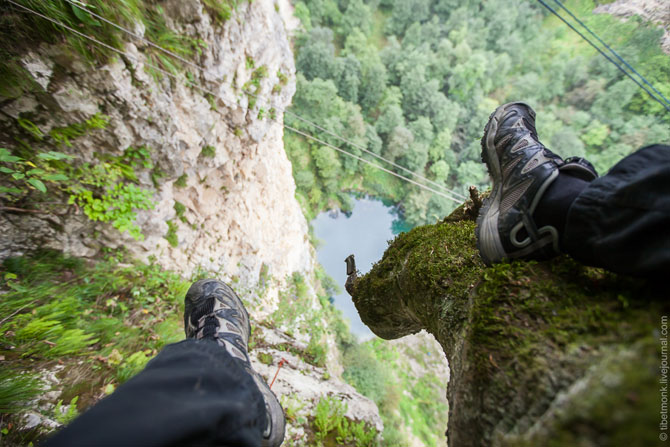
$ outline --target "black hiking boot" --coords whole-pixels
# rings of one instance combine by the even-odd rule
[[[498,107],[490,117],[481,140],[482,160],[487,166],[493,185],[489,197],[485,199],[477,220],[476,233],[478,248],[483,261],[488,265],[507,259],[546,259],[560,254],[559,230],[550,224],[537,228],[533,214],[545,192],[556,179],[561,171],[589,182],[598,176],[589,161],[576,157],[563,160],[540,143],[535,127],[535,112],[530,106],[522,102],[513,102]]]
[[[250,335],[249,316],[241,300],[230,286],[220,281],[212,279],[196,281],[189,289],[185,298],[184,326],[187,338],[206,339],[213,339],[220,345],[234,358],[238,360],[243,367],[253,378],[264,399],[267,415],[267,425],[262,434],[263,438],[262,447],[271,447],[280,446],[283,441],[285,429],[285,418],[283,410],[276,397],[262,377],[252,368],[248,355],[248,343]]]

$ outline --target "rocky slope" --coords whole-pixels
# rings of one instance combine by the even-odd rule
[[[661,45],[665,53],[670,54],[670,3],[664,0],[616,0],[616,1],[598,6],[594,12],[599,13],[607,13],[616,16],[626,18],[633,16],[639,16],[644,20],[659,24],[664,30],[664,34],[661,41]]]

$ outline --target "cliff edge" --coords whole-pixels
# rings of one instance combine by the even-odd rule
[[[449,446],[594,446],[614,445],[643,446],[659,445],[668,429],[660,415],[663,383],[667,378],[667,306],[663,294],[651,284],[581,265],[566,256],[547,262],[511,262],[487,268],[480,260],[474,234],[474,205],[469,201],[441,223],[420,227],[398,236],[367,275],[350,277],[348,289],[363,321],[381,338],[393,339],[425,329],[436,337],[448,358],[451,376],[447,391],[450,409],[447,435]]]

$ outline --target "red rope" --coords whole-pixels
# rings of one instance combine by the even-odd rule
[[[269,386],[271,389],[278,375],[279,371],[284,364],[288,362],[283,358],[279,362],[277,370],[274,376],[272,381]]]

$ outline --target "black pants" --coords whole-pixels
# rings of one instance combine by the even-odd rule
[[[261,430],[265,425],[266,414],[263,398],[253,380],[222,347],[213,341],[189,339],[166,347],[146,365],[143,371],[118,388],[115,392],[98,403],[46,442],[44,446],[185,446],[261,446]]]
[[[266,415],[262,397],[251,377],[216,342],[187,340],[165,347],[147,366],[144,370],[65,428],[46,443],[47,447],[87,445],[130,446],[170,446],[195,445],[259,446]],[[639,275],[670,273],[670,146],[649,146],[625,158],[606,175],[592,182],[577,197],[570,208],[562,246],[570,255],[587,264],[606,268],[616,272]]]
[[[614,272],[637,276],[647,276],[654,277],[664,273],[670,275],[670,146],[654,145],[643,148],[620,161],[607,174],[593,181],[577,197],[570,208],[561,247],[574,258],[585,264],[604,268]]]

